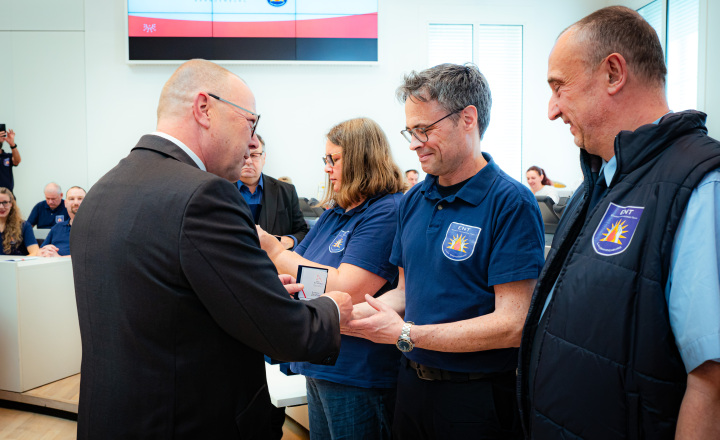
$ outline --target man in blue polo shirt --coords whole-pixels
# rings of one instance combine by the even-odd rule
[[[487,153],[481,153],[481,140],[489,121],[491,99],[487,82],[476,66],[444,64],[423,71],[410,73],[398,91],[398,98],[405,103],[407,129],[402,132],[418,156],[427,178],[408,192],[400,204],[398,226],[390,262],[399,266],[399,287],[377,299],[366,296],[368,303],[355,306],[354,317],[365,317],[350,322],[344,332],[380,343],[394,343],[404,354],[399,374],[393,434],[398,439],[461,438],[486,438],[509,439],[521,438],[515,391],[515,374],[520,336],[534,286],[543,264],[544,232],[539,208],[531,192],[502,171]]]
[[[43,244],[44,244],[40,250],[38,255],[43,257],[70,256],[70,232],[73,221],[81,203],[86,194],[85,190],[77,186],[73,186],[67,192],[67,197],[65,204],[69,215],[69,219],[52,227]]]
[[[36,226],[39,229],[49,229],[56,225],[69,219],[68,212],[63,199],[63,194],[61,188],[58,184],[51,182],[46,185],[44,189],[45,200],[37,203],[33,208],[27,220],[32,226]]]

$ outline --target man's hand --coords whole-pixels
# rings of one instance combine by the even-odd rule
[[[347,293],[338,291],[332,291],[322,295],[332,298],[336,303],[339,309],[340,313],[340,326],[343,327],[348,322],[353,311],[353,307],[352,300],[351,296]]]
[[[300,292],[304,288],[303,284],[297,283],[295,278],[290,275],[286,274],[280,274],[278,276],[283,285],[288,292],[291,296],[295,293]]]
[[[377,311],[374,315],[361,319],[356,319],[349,322],[343,327],[342,333],[347,335],[364,338],[376,343],[391,344],[395,344],[398,337],[401,333],[404,321],[400,315],[388,305],[366,294],[365,297],[368,305]],[[364,314],[368,311],[363,312],[361,308],[358,314]]]
[[[3,142],[7,141],[10,146],[13,147],[15,146],[14,137],[15,139],[15,133],[12,129],[8,131],[4,131],[0,132],[0,142]]]
[[[294,240],[288,236],[280,236],[279,239],[280,243],[282,244],[284,248],[288,250],[294,247]]]
[[[61,256],[58,253],[59,249],[55,246],[51,244],[49,244],[44,246],[38,251],[38,256],[43,257],[57,257]]]

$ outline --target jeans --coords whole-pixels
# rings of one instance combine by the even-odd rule
[[[319,379],[307,377],[307,395],[311,440],[327,440],[354,439],[359,440],[390,439],[396,392],[395,388],[364,388],[340,384]]]

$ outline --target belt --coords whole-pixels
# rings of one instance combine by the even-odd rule
[[[467,372],[455,372],[426,366],[415,362],[403,356],[403,360],[406,365],[416,371],[418,378],[430,381],[441,381],[464,382],[494,378],[505,375],[510,375],[514,373],[513,371],[493,373]]]

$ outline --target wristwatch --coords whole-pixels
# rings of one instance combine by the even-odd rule
[[[414,322],[408,321],[403,325],[401,333],[397,340],[396,345],[399,350],[403,352],[409,352],[415,347],[410,337],[410,330],[412,325],[414,325]]]

